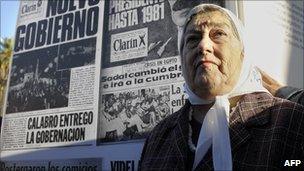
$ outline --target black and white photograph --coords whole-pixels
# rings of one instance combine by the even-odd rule
[[[63,69],[67,69],[89,65],[91,65],[95,64],[96,41],[96,36],[92,38],[86,39],[74,42],[64,44],[60,46],[59,53],[59,63],[58,68],[59,70]]]
[[[57,52],[59,47],[57,46],[50,47],[20,54],[14,56],[12,66],[10,77],[9,91],[8,95],[6,111],[7,114],[12,113],[31,111],[56,108],[63,107],[67,107],[68,105],[69,84],[70,80],[70,70],[58,70],[58,66],[59,64]]]
[[[163,119],[170,114],[170,91],[169,86],[161,86],[163,87],[141,89],[125,92],[105,94],[101,97],[102,102],[101,103],[102,105],[100,109],[101,113],[99,117],[98,140],[99,143],[121,141],[137,139],[145,137],[148,131],[149,131],[157,124]]]

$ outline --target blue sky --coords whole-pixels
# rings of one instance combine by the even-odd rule
[[[3,38],[7,38],[5,37],[13,38],[15,33],[17,17],[18,13],[19,4],[19,0],[0,0],[1,15],[0,26],[1,24],[0,37]]]

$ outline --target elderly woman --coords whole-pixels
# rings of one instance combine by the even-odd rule
[[[304,107],[291,102],[273,97],[262,85],[260,75],[246,57],[243,36],[243,30],[241,22],[229,11],[216,5],[202,4],[190,10],[183,28],[180,46],[180,53],[183,73],[185,80],[185,91],[189,95],[189,99],[183,108],[168,117],[155,127],[147,139],[142,153],[140,166],[141,170],[241,170],[278,170],[284,166],[286,160],[295,159],[304,160]]]

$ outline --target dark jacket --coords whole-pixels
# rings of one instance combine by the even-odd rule
[[[275,96],[278,97],[290,100],[291,101],[298,103],[304,106],[304,90],[302,89],[297,88],[288,86],[286,86],[281,88],[276,92]]]
[[[286,160],[301,160],[302,164],[298,167],[292,167],[292,169],[299,169],[304,166],[304,110],[303,106],[297,104],[286,100],[274,97],[266,93],[256,93],[244,95],[230,115],[229,126],[233,163],[233,170],[273,170],[290,169],[291,167],[284,166]],[[189,163],[189,154],[191,153],[187,143],[188,139],[189,121],[188,117],[190,105],[188,101],[184,107],[164,120],[158,125],[154,129],[146,140],[142,154],[140,166],[141,170],[191,170],[192,163]],[[211,147],[196,169],[197,170],[213,170]]]

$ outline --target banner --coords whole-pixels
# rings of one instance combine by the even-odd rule
[[[29,1],[20,1],[20,7],[16,30],[14,52],[9,79],[1,137],[1,161],[0,170],[26,169],[55,170],[138,170],[138,166],[142,148],[146,137],[157,124],[184,105],[186,97],[183,91],[183,81],[178,47],[179,41],[178,27],[182,25],[185,15],[190,8],[202,2],[209,3],[212,1],[161,0],[110,1],[92,0],[33,0]],[[224,6],[224,0],[211,2]]]

